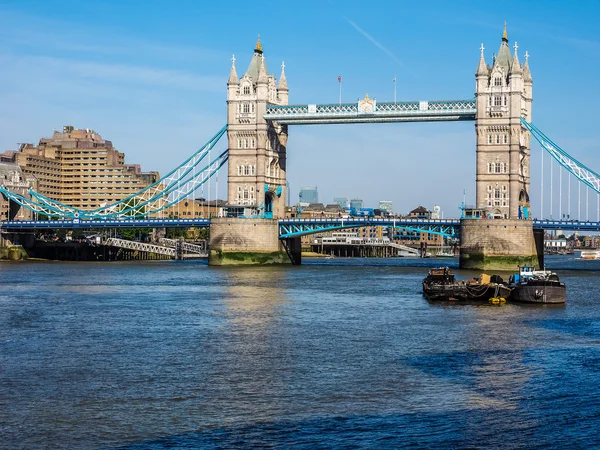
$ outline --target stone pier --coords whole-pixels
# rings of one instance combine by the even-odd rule
[[[290,259],[278,237],[278,221],[274,219],[258,219],[214,218],[210,222],[209,265],[254,265],[277,264],[291,264]]]
[[[532,224],[532,220],[506,219],[462,219],[461,224],[460,267],[468,269],[506,271],[516,271],[520,265],[538,266],[538,257]]]

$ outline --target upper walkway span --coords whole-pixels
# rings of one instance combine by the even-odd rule
[[[470,100],[387,102],[379,103],[367,97],[354,103],[289,105],[278,105],[268,104],[264,118],[267,120],[289,125],[362,123],[409,122],[476,120],[476,100]]]

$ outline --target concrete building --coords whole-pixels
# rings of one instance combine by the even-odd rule
[[[29,199],[30,197],[29,188],[36,189],[36,180],[33,176],[24,174],[18,164],[14,163],[10,163],[0,162],[0,186],[5,188],[10,191]],[[31,211],[22,207],[16,203],[12,202],[0,194],[0,222],[13,219],[22,220],[30,220],[34,218]]]
[[[282,62],[280,79],[278,86],[275,76],[268,73],[260,38],[255,46],[254,53],[247,71],[242,77],[238,78],[234,56],[227,85],[228,163],[228,204],[255,208],[266,217],[283,217],[285,213],[286,185],[286,162],[287,126],[267,123],[264,118],[267,104],[287,105],[289,91],[284,70],[285,66]]]
[[[350,208],[352,208],[359,209],[364,207],[364,203],[362,199],[355,198],[350,200]]]
[[[38,145],[28,144],[21,144],[18,151],[7,151],[0,155],[0,162],[10,162],[18,164],[25,175],[33,175],[37,181],[37,192],[60,202],[79,208],[89,210],[113,203],[140,190],[160,177],[157,172],[142,172],[139,165],[124,165],[125,155],[114,148],[111,141],[104,139],[92,129],[75,129],[71,126],[65,126],[62,132],[54,131],[52,138],[41,138]]]
[[[299,202],[302,204],[319,203],[318,196],[318,190],[317,186],[305,186],[300,189],[299,195]]]
[[[379,209],[383,211],[385,211],[389,214],[393,214],[393,212],[392,201],[379,201]]]
[[[476,99],[477,105],[476,128],[477,150],[476,177],[476,188],[477,208],[485,208],[490,218],[517,219],[528,216],[529,208],[530,166],[530,136],[520,123],[521,116],[531,122],[532,90],[532,81],[526,52],[524,66],[520,64],[517,52],[518,47],[515,42],[513,56],[510,50],[505,26],[500,47],[491,66],[487,65],[484,58],[484,48],[482,43],[480,58],[476,73]]]
[[[348,199],[344,197],[337,197],[333,199],[334,203],[338,204],[340,207],[344,208],[344,209],[349,207]]]

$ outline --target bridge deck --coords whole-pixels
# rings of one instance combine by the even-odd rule
[[[268,105],[264,116],[265,120],[273,120],[283,124],[324,124],[347,123],[371,123],[394,122],[475,120],[476,108],[475,100],[418,101],[402,102],[390,102],[378,103],[371,99],[359,101],[355,103],[288,105]]]

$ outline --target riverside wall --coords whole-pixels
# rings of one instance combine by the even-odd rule
[[[538,266],[538,257],[531,220],[505,219],[484,220],[468,219],[462,219],[461,224],[460,267],[468,269],[505,271],[514,271],[521,265]]]

